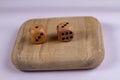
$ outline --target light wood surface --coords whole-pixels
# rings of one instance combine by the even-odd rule
[[[103,61],[104,55],[104,49],[102,37],[101,26],[97,19],[96,19],[92,17],[64,17],[62,18],[53,18],[37,19],[33,19],[29,20],[22,24],[22,25],[18,33],[18,35],[13,49],[12,56],[11,56],[13,64],[19,69],[25,71],[35,71],[54,70],[65,70],[84,69],[91,69],[97,67]],[[43,44],[38,44],[38,45],[30,43],[29,29],[32,24],[41,24],[45,26],[46,27],[47,35],[47,41]],[[74,37],[72,41],[68,42],[62,42],[58,41],[57,37],[57,33],[56,26],[61,22],[67,22],[71,23],[74,27]]]

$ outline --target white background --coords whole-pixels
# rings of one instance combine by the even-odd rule
[[[120,1],[118,0],[0,0],[0,80],[119,80],[120,78],[120,48],[119,50],[120,44]],[[65,71],[45,72],[22,72],[17,69],[12,65],[11,60],[11,54],[12,50],[17,34],[18,31],[22,23],[29,19],[33,18],[37,18],[56,17],[63,17],[66,16],[93,16],[97,18],[101,23],[103,32],[103,36],[105,49],[105,58],[102,64],[98,67],[92,70],[87,70],[69,71]]]

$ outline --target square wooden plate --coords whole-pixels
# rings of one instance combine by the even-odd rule
[[[104,56],[104,50],[102,36],[101,26],[98,20],[92,17],[91,17],[85,16],[87,17],[70,17],[54,18],[36,19],[32,19],[25,22],[21,27],[18,33],[18,34],[12,54],[12,61],[15,66],[19,69],[25,71],[34,71],[53,70],[64,70],[83,69],[89,69],[97,67],[103,60]],[[47,35],[47,40],[44,44],[40,44],[38,45],[30,43],[29,31],[29,27],[34,24],[41,24],[45,26],[46,27]],[[59,42],[57,38],[57,32],[56,28],[57,24],[65,21],[66,21],[72,24],[74,28],[74,37],[72,41],[68,42]]]

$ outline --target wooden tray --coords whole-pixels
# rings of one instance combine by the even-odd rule
[[[101,26],[97,19],[96,19],[92,17],[65,17],[61,18],[54,18],[36,19],[32,19],[25,22],[21,27],[18,33],[18,34],[12,54],[12,61],[15,66],[19,69],[23,71],[34,71],[53,70],[64,70],[83,69],[89,69],[97,67],[103,60],[104,56],[104,50],[102,37],[101,32]],[[46,43],[37,45],[30,43],[29,36],[29,32],[28,32],[30,25],[35,24],[39,24],[39,23],[44,25],[45,27],[46,25],[46,29],[48,36]],[[57,33],[56,28],[57,24],[65,21],[66,21],[70,23],[74,26],[74,30],[75,34],[74,35],[74,39],[70,42],[59,42],[57,38]]]

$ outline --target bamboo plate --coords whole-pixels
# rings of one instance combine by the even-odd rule
[[[36,19],[32,19],[25,22],[21,27],[18,33],[16,41],[13,49],[12,56],[12,61],[15,66],[19,69],[23,71],[36,71],[55,70],[66,70],[85,69],[91,69],[97,67],[103,61],[104,55],[104,48],[103,44],[102,35],[101,26],[98,20],[92,17],[86,17],[72,17],[54,18]],[[35,24],[39,24],[39,23],[44,25],[45,27],[46,25],[46,30],[48,35],[47,37],[47,41],[43,44],[36,45],[31,43],[30,44],[29,35],[29,29],[30,25]],[[70,42],[59,42],[57,38],[57,33],[56,28],[57,24],[65,21],[66,21],[70,23],[74,26],[74,37],[72,41]]]

